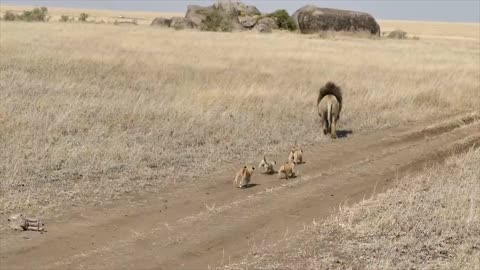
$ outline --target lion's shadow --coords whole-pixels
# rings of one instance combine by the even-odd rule
[[[338,138],[345,138],[353,134],[353,131],[351,130],[338,130],[336,131],[337,137]]]
[[[250,183],[245,185],[240,189],[246,189],[250,188],[261,185],[259,184]]]

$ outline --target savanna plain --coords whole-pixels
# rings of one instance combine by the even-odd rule
[[[330,139],[323,136],[316,108],[318,89],[329,80],[343,87],[344,105],[338,129],[352,137],[467,112],[478,112],[480,105],[480,24],[459,24],[389,21],[379,21],[382,29],[402,28],[419,39],[399,40],[340,34],[308,35],[278,31],[270,34],[246,33],[217,33],[154,28],[144,25],[119,26],[108,24],[50,22],[46,23],[7,22],[0,21],[0,209],[2,217],[19,211],[54,217],[75,206],[95,206],[118,201],[125,197],[159,192],[168,187],[183,186],[207,179],[203,176],[230,164],[256,163],[264,153],[282,153],[295,146],[308,150],[312,146],[332,143]],[[404,179],[385,193],[342,209],[323,223],[315,223],[293,238],[284,241],[304,244],[291,247],[286,243],[274,254],[271,248],[259,248],[243,261],[225,268],[291,269],[348,268],[406,268],[413,265],[420,268],[471,269],[480,265],[480,203],[474,194],[480,194],[480,151],[474,149],[446,160],[445,165],[437,165]],[[337,244],[316,246],[334,240]]]

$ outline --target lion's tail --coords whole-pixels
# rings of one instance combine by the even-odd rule
[[[329,103],[327,109],[327,113],[328,127],[330,127],[332,122],[331,112],[332,110],[332,105],[333,104]]]

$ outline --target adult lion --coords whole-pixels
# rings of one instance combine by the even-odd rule
[[[323,132],[326,136],[329,132],[332,138],[337,138],[336,132],[336,128],[337,122],[339,118],[342,107],[342,93],[340,88],[332,82],[327,82],[325,86],[320,89],[319,94],[317,101],[318,112],[321,119],[323,130]]]

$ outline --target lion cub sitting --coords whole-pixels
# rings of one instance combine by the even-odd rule
[[[292,161],[289,161],[287,162],[281,166],[278,172],[278,178],[281,178],[283,174],[287,180],[291,177],[295,177],[295,168],[296,162]]]
[[[244,166],[242,169],[237,172],[233,185],[235,186],[238,182],[239,183],[238,187],[244,189],[242,188],[247,188],[248,185],[251,179],[251,177],[255,169],[255,167],[251,166]]]
[[[265,155],[264,157],[261,162],[260,161],[259,167],[263,167],[264,169],[264,174],[270,174],[275,173],[274,169],[274,165],[276,165],[276,162],[274,161],[267,161]]]
[[[303,150],[300,150],[302,149],[296,150],[292,149],[290,152],[288,160],[295,163],[296,164],[302,164],[303,162]]]

